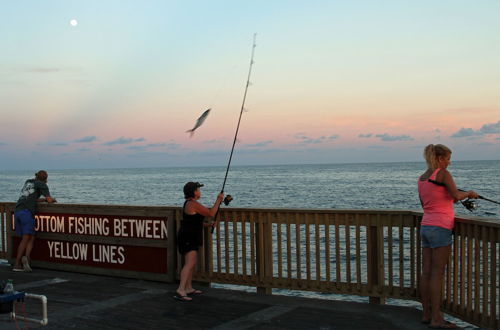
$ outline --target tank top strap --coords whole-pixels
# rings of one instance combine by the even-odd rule
[[[429,178],[429,179],[433,180],[436,180],[436,177],[438,173],[441,169],[442,168],[438,168],[435,170],[434,171]]]

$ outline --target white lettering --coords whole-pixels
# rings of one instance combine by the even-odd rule
[[[145,221],[137,221],[136,224],[137,237],[144,237],[145,227]]]
[[[108,245],[92,245],[92,253],[94,262],[105,263],[110,263],[115,264],[117,263],[122,264],[125,262],[124,247],[120,246]]]
[[[60,232],[64,232],[64,217],[55,216],[51,216],[50,219],[50,232],[54,232],[55,233]],[[49,216],[46,217],[49,218]]]
[[[161,239],[163,239],[167,238],[167,221],[161,221]]]
[[[49,257],[52,258],[53,256],[53,250],[55,242],[48,241],[47,244],[48,242],[49,250]]]
[[[122,231],[121,236],[126,237],[128,237],[128,233],[126,231],[126,224],[128,221],[129,225],[129,229],[131,226],[131,224],[133,220],[123,219],[121,219],[121,221]]]
[[[125,262],[124,247],[120,246],[119,248],[118,246],[118,252],[119,256],[118,260],[117,260],[119,264],[123,264]]]
[[[160,235],[158,233],[160,223],[157,221],[153,221],[153,238],[158,238],[162,235]]]
[[[60,247],[61,243],[59,242],[55,242],[54,257],[56,258],[60,258],[61,256],[60,251]]]
[[[77,226],[76,233],[79,234],[83,234],[84,232],[84,219],[81,217],[80,216],[77,220]]]
[[[80,243],[60,242],[56,242],[48,241],[49,253],[49,257],[52,258],[64,259],[73,260],[82,260],[86,261],[87,259],[88,246],[87,243]]]
[[[146,233],[145,237],[149,238],[153,238],[151,233],[150,233],[152,229],[151,223],[152,225],[152,220],[145,220],[146,224]]]
[[[120,219],[116,219],[115,217],[113,226],[114,232],[114,236],[121,236],[121,224]]]
[[[73,233],[74,229],[74,223],[75,217],[69,217],[68,220],[69,223],[68,228],[70,234]]]

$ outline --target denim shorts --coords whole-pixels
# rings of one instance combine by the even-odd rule
[[[436,226],[421,226],[421,246],[424,248],[434,248],[448,246],[452,244],[452,232],[451,230]]]
[[[25,209],[15,212],[15,230],[17,234],[21,236],[24,235],[35,235],[35,222],[34,218],[32,214],[29,210]]]

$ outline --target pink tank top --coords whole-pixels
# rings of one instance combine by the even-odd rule
[[[445,186],[440,186],[425,180],[426,181],[418,180],[418,190],[424,211],[424,215],[421,222],[421,225],[430,226],[436,226],[451,230],[453,229],[455,216],[454,215],[454,210],[453,206],[454,198],[450,195]],[[428,179],[436,180],[436,176],[440,169],[438,167]]]

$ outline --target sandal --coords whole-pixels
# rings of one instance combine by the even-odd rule
[[[429,325],[429,328],[434,329],[458,329],[459,327],[455,324],[448,321],[445,321],[444,323],[437,325]]]
[[[188,302],[194,300],[186,295],[182,296],[184,295],[175,294],[177,295],[174,295],[174,299],[179,300],[177,301]]]
[[[199,295],[203,294],[203,291],[195,289],[193,291],[187,292],[187,295]]]

